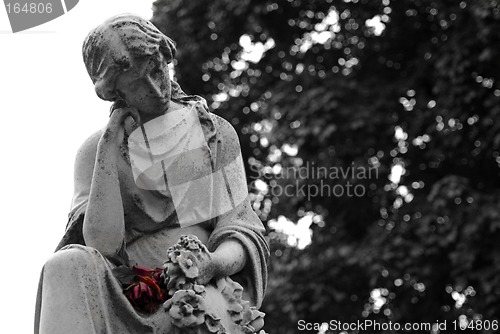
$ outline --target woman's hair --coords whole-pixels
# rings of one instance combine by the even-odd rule
[[[150,22],[138,16],[130,14],[122,14],[111,18],[92,30],[87,37],[84,42],[82,50],[84,62],[89,75],[94,83],[104,75],[104,71],[109,67],[116,69],[126,69],[131,65],[132,57],[141,57],[150,56],[162,53],[167,63],[171,62],[175,56],[176,50],[174,41],[162,33]]]
[[[92,30],[85,39],[82,50],[84,62],[99,97],[106,99],[105,93],[107,88],[114,87],[114,82],[117,74],[131,66],[133,58],[138,58],[162,54],[168,64],[174,59],[176,52],[175,42],[157,29],[151,22],[133,14],[122,14],[111,18]],[[201,101],[206,105],[205,99],[195,96],[187,96],[176,81],[171,80],[171,99],[178,101]]]

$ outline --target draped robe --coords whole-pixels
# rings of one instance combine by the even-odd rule
[[[126,235],[121,251],[114,258],[105,258],[96,250],[85,245],[82,228],[90,191],[93,169],[78,166],[90,166],[88,159],[95,159],[96,147],[102,131],[87,140],[79,151],[75,172],[75,191],[66,231],[54,255],[44,266],[40,279],[35,318],[35,333],[49,333],[66,326],[71,333],[168,333],[171,326],[167,315],[161,308],[153,315],[142,314],[134,309],[123,293],[119,281],[113,276],[112,269],[119,264],[161,267],[166,258],[167,248],[173,245],[181,234],[195,234],[212,252],[226,239],[236,239],[245,249],[247,260],[244,269],[232,278],[244,287],[244,295],[252,305],[260,307],[265,291],[267,276],[268,244],[263,236],[264,228],[260,220],[251,208],[248,198],[228,212],[201,223],[181,228],[170,196],[159,191],[139,189],[134,181],[127,144],[122,144],[118,163],[120,187],[123,204]],[[205,137],[212,164],[218,161],[223,166],[230,163],[229,159],[241,153],[236,132],[226,120],[208,112],[201,98],[185,97],[174,101],[188,108],[195,108]],[[207,286],[208,298],[217,299],[215,288]],[[80,164],[79,159],[85,162]]]

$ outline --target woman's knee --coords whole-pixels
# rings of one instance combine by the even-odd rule
[[[45,264],[44,269],[59,272],[69,271],[68,270],[73,267],[83,268],[95,263],[98,258],[103,259],[99,252],[95,249],[87,246],[79,245],[68,245],[55,253],[48,260]]]

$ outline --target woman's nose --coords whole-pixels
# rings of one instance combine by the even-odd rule
[[[99,98],[104,99],[102,100],[112,101],[116,100],[118,97],[115,90],[114,84],[110,84],[110,82],[105,80],[98,80],[95,84],[95,91]]]

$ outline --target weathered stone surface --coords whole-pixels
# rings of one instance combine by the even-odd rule
[[[258,311],[264,295],[267,278],[268,246],[262,234],[264,229],[241,189],[247,183],[235,160],[241,156],[237,134],[228,122],[210,113],[203,98],[185,95],[176,82],[170,80],[168,65],[175,55],[175,44],[147,21],[134,15],[121,15],[111,18],[90,32],[83,46],[84,60],[98,96],[113,103],[108,124],[89,138],[78,152],[75,166],[75,191],[67,229],[56,252],[43,269],[37,303],[35,333],[254,333],[262,328],[264,314]],[[193,126],[181,126],[191,118],[181,116],[192,111],[199,134],[194,148]],[[130,138],[135,134],[142,135],[143,141],[132,151]],[[179,121],[182,131],[174,130],[175,126],[163,126],[158,120]],[[162,145],[161,140],[178,140],[178,145]],[[195,197],[209,188],[209,196]],[[181,217],[190,217],[186,225],[179,221]],[[159,301],[164,304],[157,307],[151,304]],[[200,184],[199,179],[209,177],[206,182]],[[130,298],[142,298],[132,304]],[[150,165],[136,165],[145,161]]]

